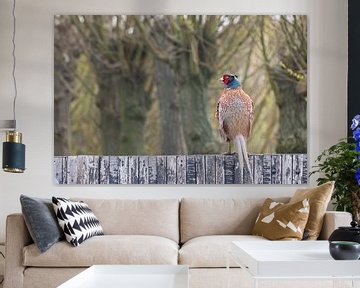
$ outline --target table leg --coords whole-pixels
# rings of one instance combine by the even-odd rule
[[[333,288],[336,288],[349,287],[348,284],[349,281],[342,279],[343,280],[337,279],[333,279],[332,284],[333,282]],[[353,281],[352,280],[352,285],[353,285]],[[351,286],[353,287],[355,286]]]
[[[258,288],[259,287],[258,283],[258,279],[254,278],[253,279],[253,288]]]
[[[230,252],[228,251],[226,259],[226,263],[227,277],[226,276],[227,280],[226,287],[229,288],[230,288],[230,263],[229,265],[230,259],[229,260],[230,254]]]
[[[360,288],[360,279],[352,279],[351,284],[353,285],[350,287],[355,288]]]

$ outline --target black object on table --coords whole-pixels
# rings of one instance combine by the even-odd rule
[[[360,244],[360,227],[356,221],[353,221],[349,224],[352,226],[343,226],[333,231],[329,238],[329,242],[336,241],[345,241],[356,242]]]

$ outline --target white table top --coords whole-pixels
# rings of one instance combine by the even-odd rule
[[[334,260],[329,253],[329,245],[328,241],[263,241],[259,242],[249,241],[237,241],[232,243],[230,252],[235,261],[242,267],[247,267],[248,271],[254,276],[259,277],[342,277],[360,277],[360,260]]]
[[[181,288],[188,288],[188,266],[182,265],[94,265],[62,284],[57,288],[97,288],[101,287],[112,288]]]

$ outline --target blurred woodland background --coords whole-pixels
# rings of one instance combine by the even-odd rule
[[[227,152],[227,144],[220,138],[215,117],[216,104],[223,88],[218,79],[225,73],[236,73],[240,77],[243,89],[254,99],[255,113],[252,132],[247,144],[249,153],[307,153],[307,17],[302,15],[246,16],[211,16],[205,15],[157,16],[72,16],[54,16],[54,93],[55,97],[54,156],[88,154],[106,155],[217,154]]]

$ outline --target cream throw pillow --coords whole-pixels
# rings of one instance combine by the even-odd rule
[[[334,187],[334,181],[331,181],[314,188],[302,189],[298,189],[295,193],[293,197],[291,198],[289,203],[294,203],[300,201],[304,199],[309,199],[310,209],[309,217],[305,229],[304,240],[316,240],[320,233],[322,228],[324,215],[331,198]]]
[[[260,211],[252,232],[253,235],[262,236],[270,240],[301,240],[303,235],[304,229],[308,219],[309,213],[309,203],[307,199],[295,203],[287,204],[276,202],[269,198],[265,200],[265,201]]]

